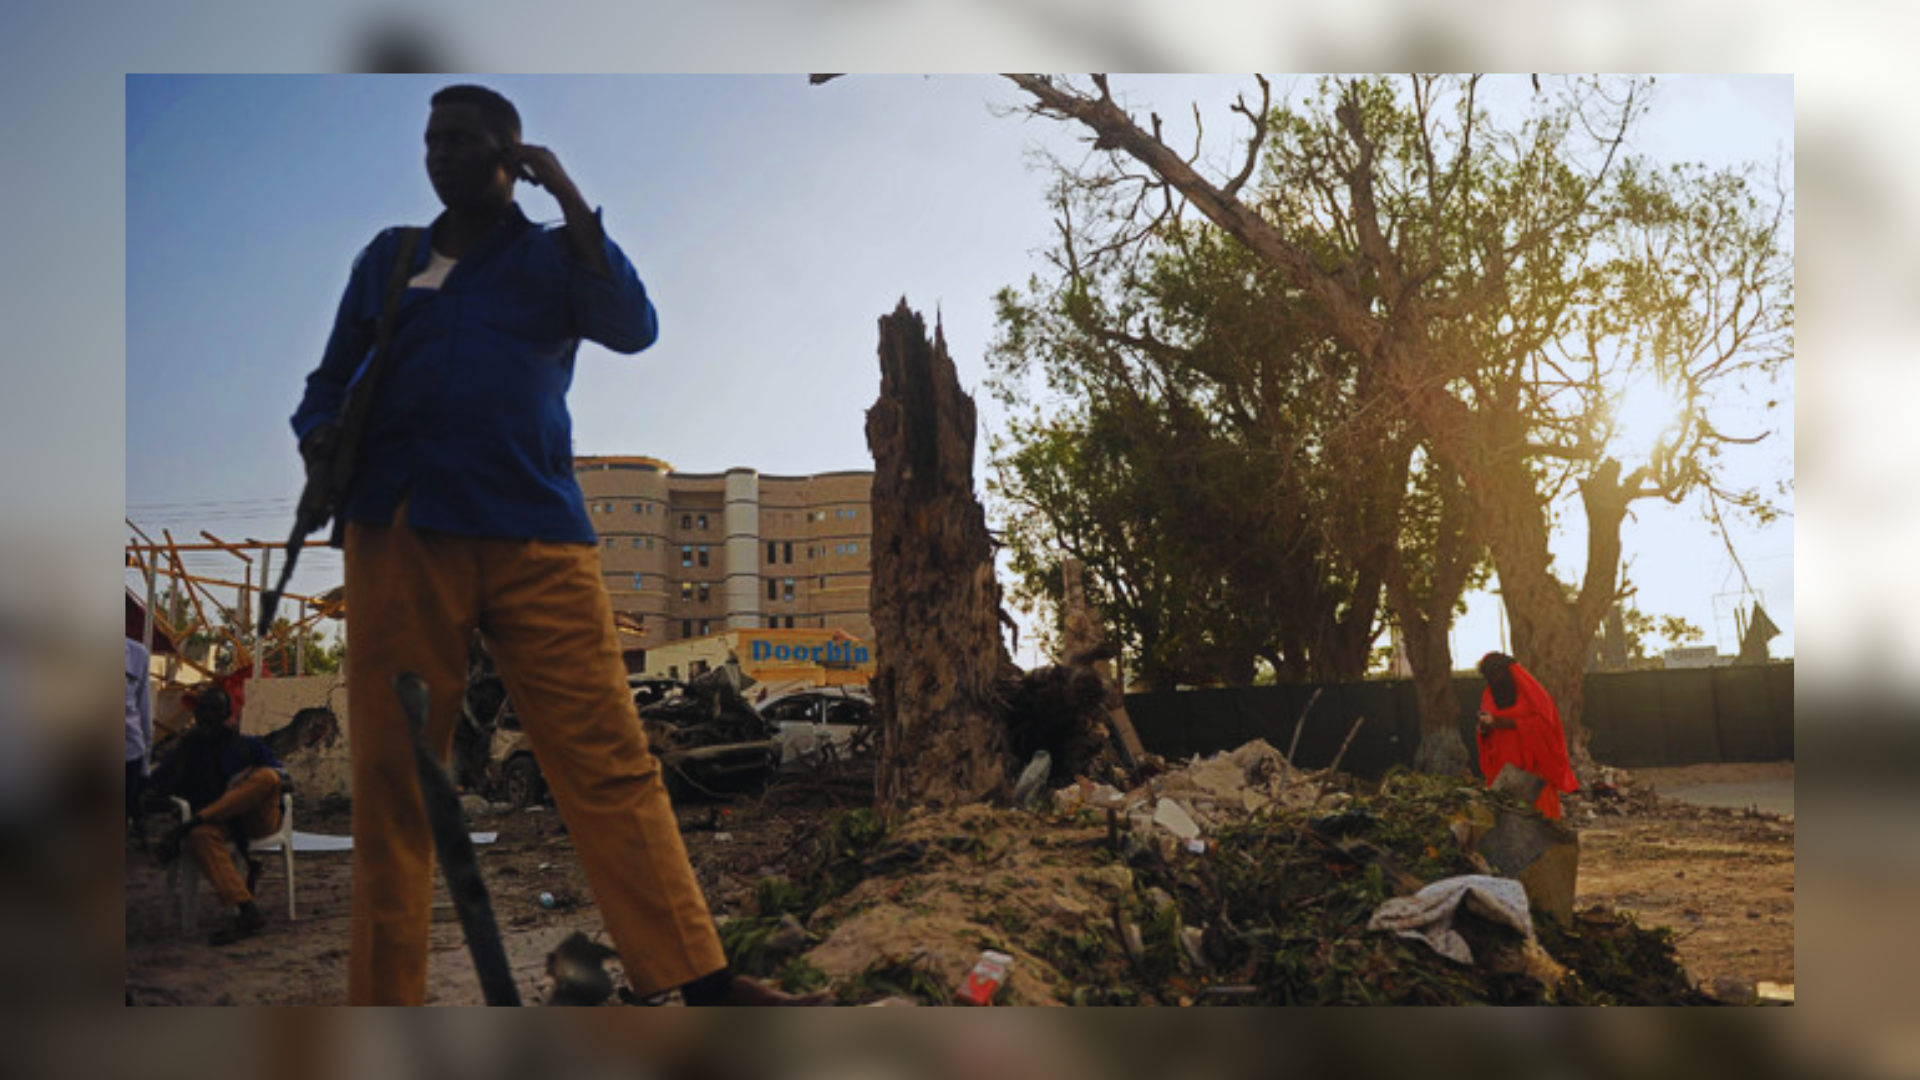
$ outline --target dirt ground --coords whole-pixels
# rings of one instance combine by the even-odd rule
[[[1659,787],[1791,777],[1792,764],[1645,771],[1627,775],[1619,797],[1579,794],[1568,799],[1568,821],[1580,830],[1579,906],[1602,902],[1637,914],[1641,924],[1672,927],[1689,974],[1696,982],[1792,983],[1794,978],[1794,825],[1792,817],[1688,806],[1659,798]],[[220,949],[204,940],[224,916],[208,887],[200,887],[200,935],[185,935],[168,898],[166,870],[130,838],[126,848],[126,964],[129,995],[141,1005],[338,1004],[344,1001],[351,858],[347,853],[300,853],[296,860],[298,921],[286,919],[286,890],[277,856],[270,856],[259,884],[259,902],[271,921],[262,934]],[[564,827],[553,809],[506,812],[476,809],[469,819],[474,830],[498,832],[498,841],[477,848],[522,997],[531,1003],[544,996],[546,954],[574,929],[604,936]],[[834,805],[852,807],[864,801],[858,791],[777,785],[762,795],[681,809],[680,824],[700,881],[718,918],[743,913],[758,881],[786,871]],[[437,888],[429,1003],[447,1005],[481,1004],[483,999],[451,904]],[[300,807],[295,824],[304,832],[345,835],[350,828],[345,807]],[[541,907],[540,894],[553,894],[553,908]]]
[[[1794,981],[1795,911],[1794,818],[1744,810],[1701,807],[1630,794],[1619,812],[1598,797],[1569,799],[1570,819],[1580,830],[1578,904],[1603,903],[1636,913],[1641,924],[1672,927],[1681,959],[1697,983],[1724,979],[1792,985]],[[1657,792],[1707,784],[1738,784],[1793,779],[1792,762],[1636,770],[1630,774],[1634,787]]]

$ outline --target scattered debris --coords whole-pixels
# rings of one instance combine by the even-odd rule
[[[1454,926],[1456,913],[1465,905],[1471,912],[1514,930],[1530,941],[1535,937],[1524,890],[1514,880],[1482,875],[1466,875],[1435,882],[1409,897],[1395,897],[1384,902],[1372,915],[1367,928],[1421,941],[1443,956],[1462,964],[1472,965],[1475,959],[1467,939]]]
[[[909,812],[887,825],[864,811],[835,814],[788,875],[763,880],[748,913],[722,926],[730,959],[739,970],[773,973],[791,991],[833,984],[839,1001],[854,1004],[904,998],[931,1005],[962,1000],[984,952],[1000,954],[1020,977],[1001,979],[994,998],[1011,1004],[1600,1003],[1703,1002],[1675,958],[1670,931],[1642,929],[1627,915],[1596,907],[1561,917],[1542,908],[1521,882],[1492,872],[1477,845],[1487,834],[1461,825],[1530,813],[1515,797],[1456,780],[1396,771],[1375,785],[1329,771],[1300,773],[1269,745],[1258,742],[1163,772],[1128,791],[1078,777],[1032,813],[979,804]],[[1391,931],[1441,907],[1450,907],[1455,960]]]
[[[980,958],[969,972],[959,991],[959,1000],[965,1004],[984,1006],[992,1005],[1005,984],[1014,961],[1010,955],[989,949],[982,952]]]
[[[1026,810],[1036,809],[1046,791],[1046,784],[1051,774],[1051,755],[1043,749],[1035,752],[1032,758],[1017,780],[1013,791],[1012,802],[1017,809]]]
[[[545,1003],[555,1006],[598,1006],[614,995],[614,980],[605,965],[607,960],[617,959],[618,954],[612,947],[592,940],[585,933],[576,930],[561,942],[547,957],[546,973],[551,984]]]

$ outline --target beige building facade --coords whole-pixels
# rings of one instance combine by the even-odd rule
[[[645,630],[639,644],[650,651],[674,642],[737,631],[767,629],[839,631],[865,642],[873,637],[869,606],[872,472],[852,471],[803,476],[768,476],[744,467],[708,474],[680,473],[653,457],[575,457],[574,468],[601,545],[602,571],[616,611]]]

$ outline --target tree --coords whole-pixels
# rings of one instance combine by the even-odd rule
[[[901,301],[894,313],[880,319],[880,396],[867,414],[866,433],[874,458],[872,607],[878,660],[873,687],[881,734],[876,771],[876,806],[885,814],[913,805],[945,806],[980,801],[1006,792],[1011,761],[1010,741],[1001,716],[1011,661],[1000,635],[1000,597],[983,510],[974,497],[972,477],[976,414],[973,400],[961,390],[939,328],[929,342],[924,321]]]
[[[1459,484],[1430,463],[1409,424],[1394,413],[1369,365],[1328,337],[1317,307],[1215,227],[1163,219],[1105,259],[1080,253],[1071,221],[1100,215],[1104,189],[1065,181],[1060,189],[1062,244],[1052,257],[1061,274],[1049,289],[1034,281],[1027,302],[1003,293],[994,385],[1010,405],[1023,401],[1021,376],[1034,371],[1075,406],[1066,421],[1016,423],[995,445],[1003,495],[1011,504],[1009,542],[1026,597],[1051,596],[1050,557],[1061,550],[1092,563],[1113,599],[1108,613],[1140,651],[1136,666],[1154,684],[1209,681],[1197,672],[1243,674],[1232,653],[1213,665],[1216,652],[1236,646],[1266,660],[1283,681],[1358,679],[1366,664],[1382,587],[1406,640],[1423,712],[1418,766],[1440,772],[1465,772],[1468,754],[1459,736],[1448,633],[1468,583],[1484,575],[1484,546]]]
[[[1617,632],[1619,639],[1617,650],[1618,659],[1629,668],[1660,667],[1660,652],[1666,648],[1683,645],[1704,636],[1704,632],[1697,626],[1680,616],[1644,613],[1624,595],[1617,607],[1617,621],[1611,614],[1600,634],[1603,643]],[[1608,651],[1604,646],[1599,651],[1604,658]]]
[[[1073,212],[1082,191],[1062,185],[1060,276],[999,297],[1001,333],[991,353],[993,389],[1013,409],[1033,404],[1035,379],[1068,405],[1046,420],[1016,421],[993,448],[1020,594],[1029,604],[1057,602],[1057,560],[1064,553],[1088,564],[1097,600],[1133,652],[1133,670],[1151,684],[1252,682],[1259,659],[1285,681],[1356,679],[1377,633],[1381,579],[1393,524],[1373,503],[1396,483],[1390,462],[1378,468],[1372,447],[1342,440],[1333,427],[1350,422],[1350,398],[1368,393],[1310,323],[1265,293],[1280,284],[1215,230],[1164,224],[1133,259],[1084,258],[1074,247]]]
[[[1467,588],[1483,584],[1487,576],[1484,541],[1474,521],[1469,498],[1458,478],[1421,454],[1412,484],[1402,504],[1401,529],[1386,576],[1388,600],[1405,643],[1421,717],[1422,739],[1415,756],[1415,769],[1440,775],[1469,771],[1469,751],[1459,735],[1449,632],[1455,617],[1463,612]]]
[[[1616,594],[1621,522],[1634,500],[1699,498],[1769,515],[1762,492],[1727,487],[1719,467],[1725,447],[1765,436],[1730,434],[1714,422],[1716,397],[1749,376],[1771,377],[1793,356],[1790,190],[1777,176],[1768,190],[1755,170],[1657,169],[1628,155],[1629,136],[1645,111],[1653,80],[1566,79],[1553,94],[1534,94],[1518,121],[1497,121],[1483,105],[1481,77],[1325,80],[1299,107],[1272,107],[1264,78],[1260,105],[1236,104],[1249,129],[1239,170],[1220,183],[1207,178],[1163,141],[1158,117],[1142,129],[1115,100],[1104,75],[1084,85],[1042,76],[1013,75],[1036,116],[1082,125],[1095,137],[1083,184],[1109,192],[1114,212],[1078,241],[1087,250],[1124,248],[1165,218],[1195,210],[1318,307],[1330,338],[1361,358],[1439,466],[1459,479],[1497,570],[1518,653],[1558,697],[1577,768],[1591,770],[1579,683],[1593,635]],[[1647,379],[1681,403],[1674,423],[1644,447],[1624,446],[1618,409],[1625,387]],[[1584,522],[1587,561],[1572,589],[1555,572],[1548,547],[1557,515]]]
[[[272,675],[282,677],[296,675],[296,668],[303,668],[305,675],[334,674],[340,671],[345,651],[344,642],[337,639],[330,642],[311,624],[300,629],[297,634],[288,619],[279,616],[275,621],[264,649],[263,668]],[[300,650],[304,643],[304,655]]]

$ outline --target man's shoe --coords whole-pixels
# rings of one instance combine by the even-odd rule
[[[210,944],[217,946],[228,945],[259,933],[266,926],[266,918],[254,902],[249,901],[240,905],[232,919],[209,938]]]

